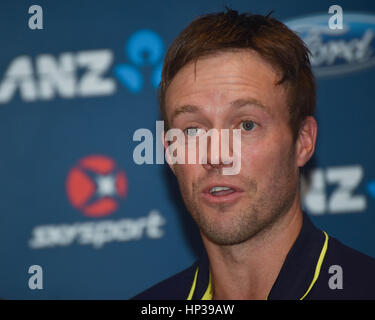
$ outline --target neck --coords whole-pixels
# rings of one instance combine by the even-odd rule
[[[240,244],[225,246],[215,244],[208,239],[202,234],[202,238],[209,258],[213,295],[213,299],[224,300],[243,300],[266,299],[279,273],[287,255],[293,244],[297,238],[302,225],[302,212],[298,202],[292,205],[288,212],[283,215],[274,223],[272,227],[259,233],[247,241]]]

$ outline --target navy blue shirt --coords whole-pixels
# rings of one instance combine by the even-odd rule
[[[276,280],[271,289],[267,299],[293,299],[375,299],[375,259],[359,252],[344,245],[336,239],[328,235],[314,226],[308,216],[304,212],[302,228],[299,235],[288,254]],[[209,284],[209,260],[205,255],[187,269],[157,284],[132,298],[138,300],[186,300],[190,294],[191,300],[200,300],[207,291]]]

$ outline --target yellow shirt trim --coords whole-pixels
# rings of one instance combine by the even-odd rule
[[[329,238],[326,232],[323,231],[325,238],[324,244],[317,262],[313,279],[304,295],[298,300],[303,300],[308,294],[311,290],[317,280],[319,276],[320,272],[328,246],[328,242]],[[206,290],[201,300],[212,300],[212,294],[211,277],[211,273],[209,273],[209,282]],[[199,267],[197,267],[194,278],[193,283],[188,296],[187,300],[192,300],[193,295],[195,290],[197,278]],[[268,299],[268,295],[266,299],[267,301]]]

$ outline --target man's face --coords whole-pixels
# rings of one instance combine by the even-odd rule
[[[273,67],[251,50],[240,52],[227,52],[199,59],[196,65],[192,62],[180,70],[173,79],[166,93],[166,114],[171,128],[178,128],[186,132],[188,128],[214,129],[241,129],[241,171],[236,175],[222,175],[223,163],[212,164],[208,156],[208,164],[176,164],[171,166],[177,178],[185,204],[205,237],[216,244],[227,245],[240,243],[245,241],[272,224],[290,208],[295,199],[298,186],[298,166],[296,160],[295,145],[290,127],[286,91],[284,87],[275,83],[280,79]],[[231,189],[220,191],[213,187],[226,187]]]

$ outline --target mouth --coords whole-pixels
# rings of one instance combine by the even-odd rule
[[[235,190],[231,188],[224,186],[215,186],[210,189],[209,192],[212,196],[224,196],[232,193],[236,191]]]
[[[213,184],[205,188],[202,193],[205,201],[211,203],[225,203],[232,202],[238,199],[241,195],[243,191],[239,188],[235,186],[231,185],[223,184],[217,183],[219,184]]]

